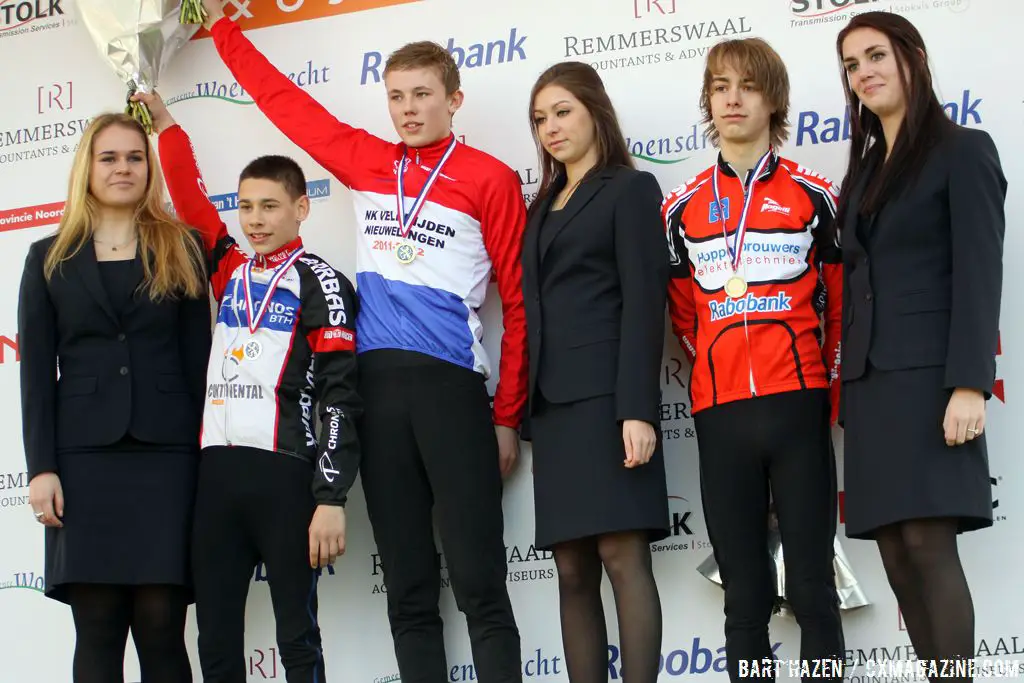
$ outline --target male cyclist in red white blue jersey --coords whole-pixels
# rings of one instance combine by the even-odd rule
[[[384,72],[390,115],[402,143],[391,143],[341,122],[263,57],[234,22],[224,17],[219,0],[204,0],[214,45],[233,76],[275,126],[352,191],[357,229],[356,287],[359,303],[356,331],[360,394],[365,408],[360,426],[362,485],[384,575],[390,621],[400,673],[404,683],[433,683],[449,678],[439,607],[441,576],[431,517],[436,518],[456,602],[466,617],[478,678],[491,683],[521,681],[520,639],[507,591],[501,477],[510,471],[518,453],[518,429],[526,395],[526,334],[519,265],[526,210],[516,172],[498,160],[457,140],[450,127],[463,98],[457,64],[441,46],[428,42],[410,43],[389,57]],[[494,369],[482,345],[483,329],[478,313],[493,273],[502,304],[504,325],[497,386],[491,410],[485,382]]]

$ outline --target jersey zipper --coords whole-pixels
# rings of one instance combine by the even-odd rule
[[[748,312],[747,307],[744,307],[743,321],[747,355],[748,361],[748,372],[750,391],[752,397],[757,397],[758,393],[753,371],[753,357],[749,334],[748,317]],[[750,195],[754,190],[755,185],[753,177],[753,172],[757,169],[752,169],[748,174],[747,179],[743,186],[744,194],[744,203],[745,205]]]

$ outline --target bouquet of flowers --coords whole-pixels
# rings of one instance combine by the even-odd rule
[[[180,23],[189,25],[193,24],[197,25],[201,25],[208,16],[201,0],[182,0],[180,13],[179,17]]]
[[[152,129],[151,117],[145,106],[130,99],[136,92],[151,92],[156,89],[160,75],[177,53],[200,28],[199,23],[192,23],[192,19],[204,17],[201,0],[78,0],[75,4],[81,21],[102,56],[106,58],[127,87],[127,101],[126,112],[142,124],[149,134]]]

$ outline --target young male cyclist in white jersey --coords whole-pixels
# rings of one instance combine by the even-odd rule
[[[389,111],[402,144],[391,143],[342,123],[274,67],[221,11],[219,0],[204,0],[211,34],[221,58],[261,111],[290,139],[352,190],[357,226],[357,262],[359,390],[365,409],[360,430],[362,482],[387,589],[388,612],[402,682],[431,683],[448,679],[439,603],[441,576],[432,523],[434,513],[456,602],[466,617],[478,679],[491,683],[522,680],[519,636],[507,590],[502,505],[502,476],[510,471],[519,451],[517,429],[525,400],[526,346],[519,259],[526,214],[518,178],[509,167],[487,154],[458,142],[451,131],[452,116],[462,103],[458,68],[449,54],[433,42],[410,43],[390,56],[384,72]],[[494,369],[482,346],[482,323],[477,315],[493,272],[504,312],[499,375],[492,411],[484,383]]]

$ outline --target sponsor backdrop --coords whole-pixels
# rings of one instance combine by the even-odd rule
[[[834,45],[837,32],[857,11],[886,10],[904,14],[921,29],[931,49],[938,93],[957,123],[990,131],[999,147],[1010,186],[1005,279],[1008,294],[1024,286],[1015,261],[1024,254],[1017,232],[1024,222],[1024,149],[1018,132],[1024,113],[1021,93],[998,68],[1017,35],[1022,10],[1014,0],[535,0],[512,2],[447,0],[226,0],[225,9],[274,63],[342,119],[392,141],[396,138],[387,115],[381,72],[388,53],[408,41],[429,38],[447,47],[461,64],[466,103],[455,119],[456,133],[517,169],[526,201],[535,197],[540,174],[528,124],[528,90],[544,68],[563,59],[583,60],[599,70],[613,99],[638,167],[655,174],[666,192],[714,162],[715,152],[703,135],[697,106],[704,54],[724,37],[764,36],[780,51],[790,68],[792,83],[791,133],[784,154],[839,181],[848,151],[848,130]],[[124,88],[99,56],[77,19],[73,0],[1,0],[0,55],[6,65],[0,123],[0,256],[6,293],[0,300],[0,505],[0,683],[61,683],[69,681],[74,637],[69,609],[42,597],[43,533],[31,516],[21,442],[16,308],[18,284],[27,247],[53,230],[60,216],[72,154],[88,119],[123,102]],[[353,220],[350,193],[268,123],[222,64],[204,32],[184,48],[159,87],[194,140],[208,186],[232,232],[241,240],[235,207],[237,173],[256,154],[294,154],[308,174],[314,209],[303,233],[308,246],[354,278]],[[661,429],[666,443],[672,535],[653,548],[665,617],[661,682],[688,676],[724,681],[722,591],[695,570],[711,552],[701,511],[694,429],[687,397],[688,368],[676,341],[666,334],[662,377]],[[975,593],[978,655],[993,660],[1024,660],[1024,597],[1012,587],[1012,571],[1024,558],[1019,539],[1024,528],[1024,467],[1017,455],[1012,424],[1014,388],[1024,384],[1024,321],[1011,295],[1004,297],[999,379],[988,412],[996,522],[992,529],[962,538],[961,553]],[[320,610],[329,679],[349,683],[399,681],[385,609],[386,595],[359,485],[349,505],[348,551],[320,582]],[[521,628],[524,678],[551,681],[568,681],[560,640],[556,573],[551,555],[533,549],[531,450],[525,445],[518,468],[508,481],[505,499],[508,584]],[[844,539],[839,537],[871,605],[844,613],[851,679],[868,680],[873,662],[911,660],[913,652],[873,544]],[[250,591],[245,653],[248,681],[283,680],[265,575],[257,568]],[[446,574],[442,594],[451,681],[476,681],[463,618],[456,609]],[[781,614],[772,620],[771,641],[780,660],[797,657],[800,633],[792,616]],[[496,358],[499,350],[500,308],[495,294],[485,307],[486,348]],[[621,679],[616,633],[611,628],[610,679]],[[125,680],[139,681],[137,658],[129,640]],[[197,676],[194,621],[191,611],[187,636]],[[610,624],[614,622],[610,586],[605,586]]]

